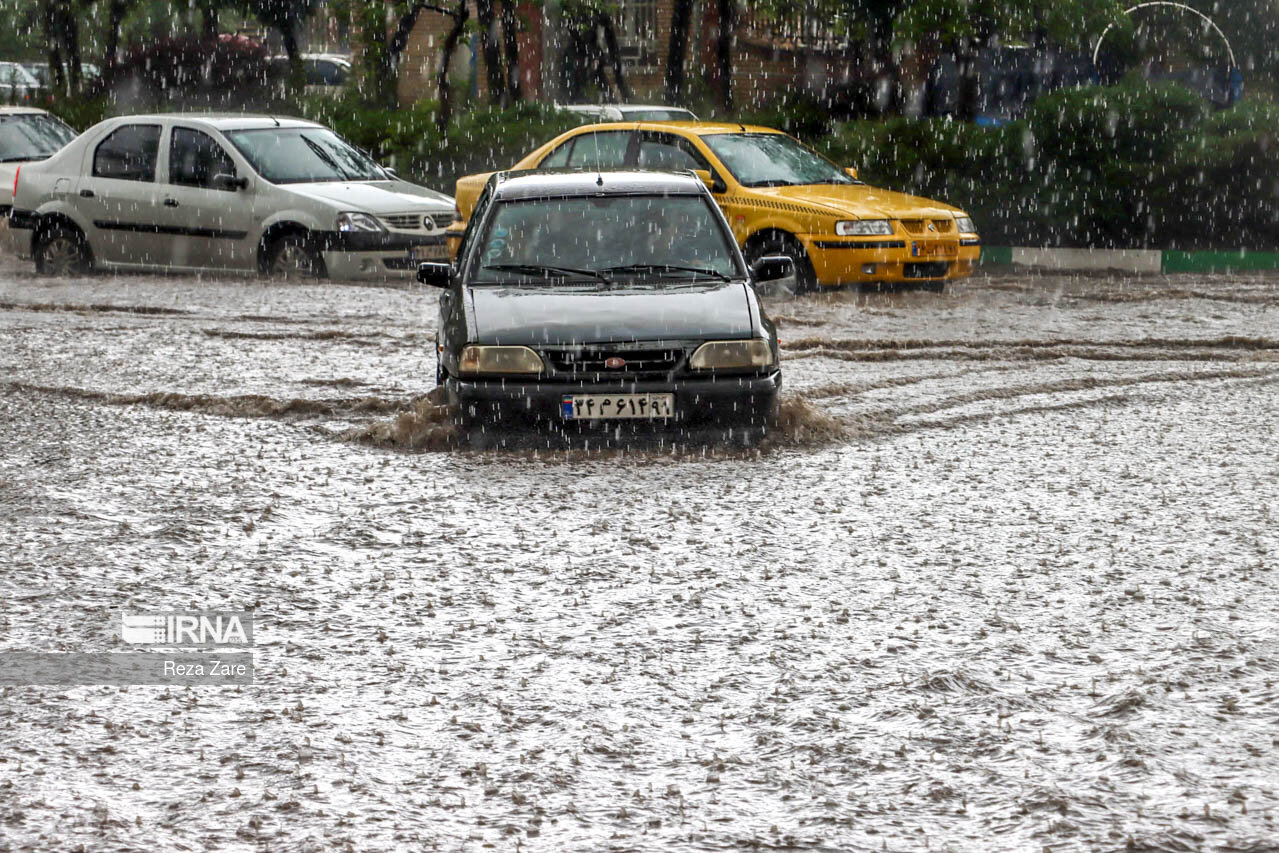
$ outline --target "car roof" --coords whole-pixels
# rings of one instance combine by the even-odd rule
[[[316,122],[284,116],[279,117],[255,114],[221,113],[164,113],[121,116],[111,120],[117,123],[132,123],[140,121],[177,120],[200,124],[220,130],[239,130],[246,129],[324,127]]]
[[[636,194],[699,195],[706,191],[701,180],[695,174],[634,170],[584,171],[570,170],[530,170],[514,172],[500,172],[495,175],[494,198],[510,200],[543,197],[618,195]]]
[[[36,115],[49,114],[45,110],[31,107],[11,106],[0,106],[0,115]]]
[[[577,128],[572,132],[591,132],[608,129],[669,131],[673,130],[681,130],[701,136],[729,133],[753,133],[785,135],[783,131],[767,127],[735,123],[702,121],[625,121],[605,122],[583,126],[587,131]]]

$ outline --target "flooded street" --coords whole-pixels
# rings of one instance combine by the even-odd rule
[[[781,332],[785,389],[777,425],[756,450],[659,435],[634,448],[521,434],[461,443],[432,397],[438,290],[136,276],[54,280],[7,261],[0,271],[0,640],[4,651],[119,651],[119,610],[256,610],[256,683],[246,687],[0,687],[0,850],[632,850],[1279,851],[1279,279],[1263,276],[978,276],[936,293],[843,293],[765,301]]]

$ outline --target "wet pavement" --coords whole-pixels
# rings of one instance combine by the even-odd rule
[[[409,288],[108,276],[69,281],[40,279],[10,262],[0,281],[0,650],[117,651],[118,610],[257,609],[257,683],[247,687],[0,687],[0,850],[691,850],[722,849],[1279,851],[1279,532],[1279,279],[1262,276],[978,276],[939,295],[839,293],[767,302],[782,331],[786,393],[776,427],[756,450],[675,436],[621,449],[502,433],[461,445],[433,396],[436,292]]]

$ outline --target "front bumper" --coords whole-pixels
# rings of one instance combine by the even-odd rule
[[[942,281],[968,276],[975,270],[980,253],[980,240],[974,235],[935,239],[898,235],[870,238],[842,238],[825,235],[801,235],[800,239],[813,265],[818,285],[831,287],[849,284],[878,282],[899,283]]]
[[[766,375],[730,376],[625,382],[551,382],[532,380],[463,380],[450,376],[445,379],[444,385],[449,402],[459,407],[466,418],[497,423],[513,421],[549,425],[579,424],[615,426],[619,424],[654,423],[692,424],[715,423],[763,426],[773,409],[782,384],[780,369]],[[565,420],[561,413],[561,401],[565,394],[614,394],[619,393],[675,393],[674,417],[667,420],[642,421],[628,420]]]
[[[447,260],[447,248],[443,235],[407,235],[394,233],[360,232],[324,232],[319,236],[321,252],[329,278],[351,280],[392,279],[415,280],[419,263],[429,260],[440,261]]]

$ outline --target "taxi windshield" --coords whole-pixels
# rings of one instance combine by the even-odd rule
[[[790,137],[780,134],[745,133],[707,135],[702,138],[740,184],[747,187],[788,186],[814,184],[853,184],[858,183],[840,168]]]

